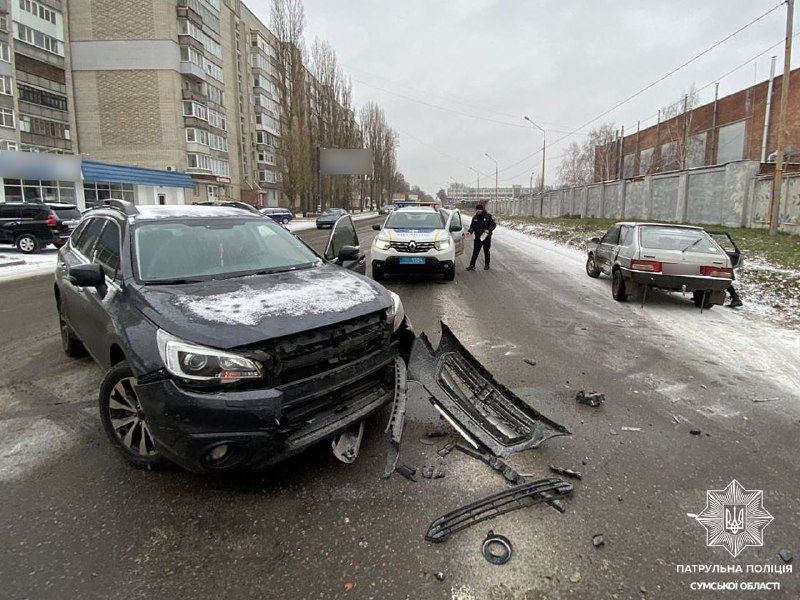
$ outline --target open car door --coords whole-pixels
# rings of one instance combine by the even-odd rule
[[[366,254],[361,248],[354,223],[350,215],[346,215],[339,218],[333,226],[324,254],[325,261],[332,262],[347,269],[352,270],[362,275],[366,275]]]
[[[720,231],[706,231],[722,248],[728,255],[731,261],[732,267],[735,268],[740,265],[742,258],[741,252],[737,245],[729,233]]]
[[[461,214],[459,210],[455,209],[450,212],[446,225],[446,229],[449,231],[455,246],[455,255],[458,256],[463,255],[465,246],[464,235],[464,231]]]

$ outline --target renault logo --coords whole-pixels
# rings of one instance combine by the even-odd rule
[[[413,252],[414,251],[415,251],[417,246],[415,241],[411,241],[409,244],[409,250]]]

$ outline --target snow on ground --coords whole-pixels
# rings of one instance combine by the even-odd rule
[[[286,227],[292,232],[313,229],[316,227],[314,218],[299,218],[291,221]],[[378,212],[368,212],[364,213],[351,214],[351,216],[355,222],[368,219],[378,216]]]
[[[718,306],[702,312],[696,309],[688,296],[684,298],[678,293],[651,292],[642,308],[638,296],[628,301],[628,307],[634,314],[648,318],[654,327],[663,332],[668,332],[680,340],[686,351],[709,357],[726,366],[732,372],[746,371],[759,374],[784,388],[790,396],[796,396],[800,387],[800,331],[770,321],[762,317],[757,307],[747,311],[733,310]],[[539,238],[527,231],[523,233],[501,226],[502,235],[496,239],[513,244],[516,251],[528,254],[547,264],[555,271],[563,272],[566,277],[579,278],[601,284],[595,291],[611,301],[611,282],[605,275],[598,280],[590,280],[585,272],[586,251],[574,247]]]
[[[37,275],[49,272],[54,272],[58,250],[52,246],[48,246],[39,253],[35,254],[26,255],[19,252],[14,248],[0,250],[0,281],[10,280],[33,275]]]

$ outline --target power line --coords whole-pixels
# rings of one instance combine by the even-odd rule
[[[592,124],[598,120],[611,113],[653,87],[721,45],[754,24],[767,16],[782,6],[784,1],[741,27],[721,40],[717,42],[657,79],[653,82],[637,91],[607,110],[575,129],[572,134]],[[538,151],[510,165],[499,172],[506,171],[537,155]],[[552,146],[569,137],[569,135],[564,135],[547,146]]]
[[[454,163],[466,169],[471,170],[474,168],[440,149],[406,132],[397,129],[398,133],[409,138],[431,149],[454,162]],[[475,170],[484,176],[488,177],[490,176],[476,169]]]

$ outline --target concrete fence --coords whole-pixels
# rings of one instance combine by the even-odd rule
[[[491,202],[489,210],[497,215],[554,217],[571,215],[592,218],[686,222],[733,227],[768,227],[772,176],[758,176],[759,163],[755,161],[739,161],[722,165],[646,176],[634,179],[611,181],[545,192],[543,202],[538,194],[530,196]],[[780,221],[780,229],[786,232],[800,234],[800,173],[784,176]]]

